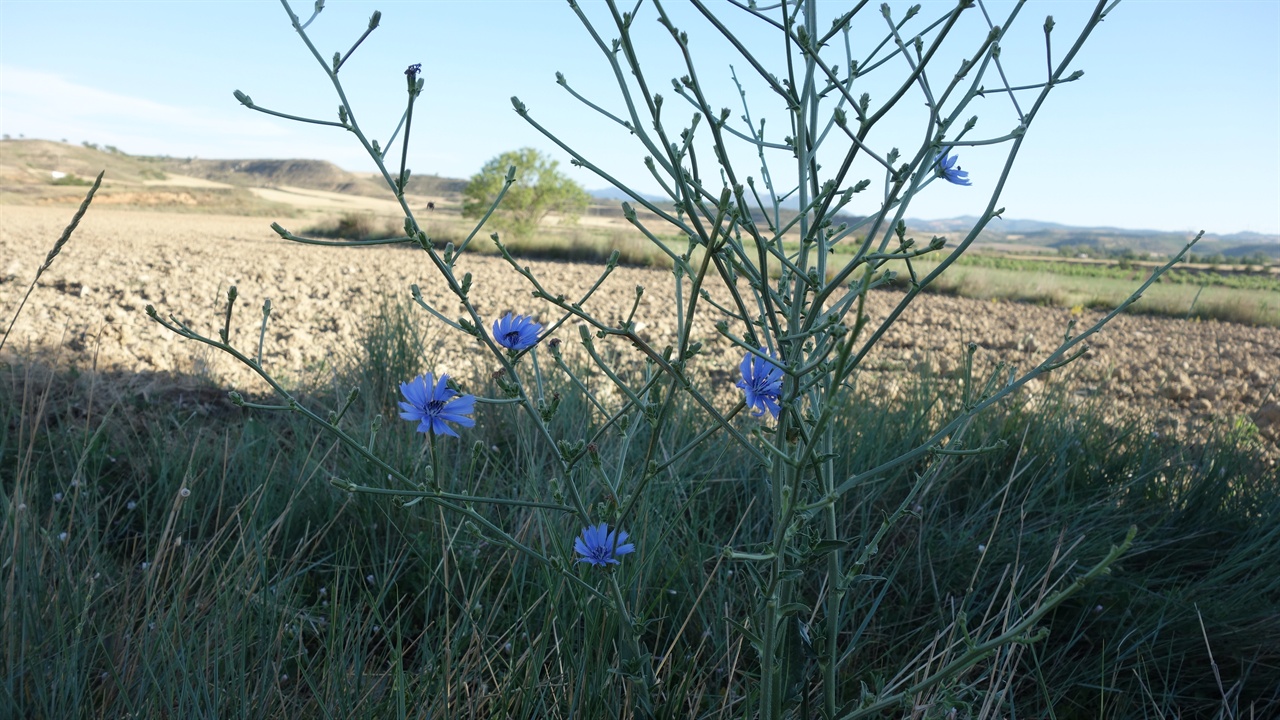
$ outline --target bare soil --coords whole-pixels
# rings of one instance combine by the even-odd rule
[[[461,315],[425,253],[408,247],[326,248],[285,243],[269,228],[270,219],[94,207],[36,288],[3,351],[8,357],[49,354],[61,364],[103,370],[196,373],[229,387],[261,392],[263,383],[229,357],[177,337],[146,317],[147,303],[213,338],[221,326],[228,286],[237,285],[239,296],[230,339],[249,354],[256,353],[263,301],[270,298],[273,309],[263,348],[264,366],[288,378],[333,366],[335,358],[353,354],[362,327],[388,303],[409,303],[409,285],[420,285],[424,297],[449,318]],[[1079,396],[1103,394],[1117,414],[1138,410],[1156,414],[1168,432],[1191,437],[1210,424],[1249,418],[1260,428],[1271,457],[1280,455],[1280,329],[1142,316],[1120,316],[1091,343],[1090,350],[1069,371]],[[869,355],[863,367],[884,374],[892,394],[894,374],[926,364],[940,373],[954,372],[963,360],[965,345],[975,342],[980,367],[1003,361],[1027,369],[1054,350],[1073,318],[1067,309],[926,295],[915,303]],[[70,214],[68,208],[0,204],[0,319],[5,325]],[[639,284],[646,289],[636,316],[644,334],[660,346],[675,328],[665,312],[674,298],[670,272],[620,267],[585,307],[603,320],[626,317]],[[559,314],[530,297],[531,287],[500,259],[476,256],[460,259],[458,271],[473,274],[473,297],[487,323],[509,311],[535,315],[545,323]],[[467,349],[469,340],[418,310],[436,372],[469,373],[477,355]],[[600,268],[587,264],[528,262],[548,290],[576,300],[597,278]],[[711,317],[696,329],[708,347],[699,361],[702,370],[730,377],[741,355],[715,334]],[[867,311],[873,320],[886,316],[902,296],[894,292],[876,292]],[[558,331],[568,347],[579,342],[573,322]],[[1076,319],[1078,330],[1089,326],[1101,315],[1089,311]],[[1041,383],[1033,382],[1027,397],[1034,398]]]

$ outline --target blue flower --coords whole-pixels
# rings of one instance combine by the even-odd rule
[[[610,564],[619,564],[618,557],[635,551],[634,544],[626,542],[629,534],[624,531],[609,532],[607,523],[602,522],[598,525],[584,528],[580,537],[576,538],[574,544],[575,551],[582,556],[577,562],[586,562],[596,566],[602,566]]]
[[[412,421],[419,421],[418,432],[459,437],[445,422],[455,423],[464,427],[474,427],[475,420],[467,416],[474,411],[475,396],[471,395],[461,395],[447,386],[448,375],[442,374],[433,387],[433,375],[428,373],[400,385],[400,389],[407,402],[400,402],[401,418]]]
[[[542,325],[536,322],[531,316],[515,315],[509,313],[493,323],[493,337],[497,343],[512,351],[519,351],[529,348],[535,344],[542,329]]]
[[[780,399],[782,388],[783,374],[781,368],[772,362],[752,353],[747,353],[740,366],[742,379],[735,384],[744,391],[746,405],[754,410],[753,415],[759,418],[766,409],[776,419],[780,412]],[[761,347],[761,353],[767,352]]]
[[[937,160],[937,172],[948,181],[954,184],[965,186],[971,186],[967,171],[962,171],[956,164],[958,157],[948,155],[950,151],[948,148]]]

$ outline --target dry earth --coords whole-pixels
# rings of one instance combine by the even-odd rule
[[[270,297],[273,309],[264,347],[264,366],[289,377],[320,366],[335,354],[351,352],[355,337],[388,297],[405,303],[410,284],[418,283],[427,299],[451,318],[459,315],[423,253],[402,247],[342,249],[294,245],[278,239],[263,218],[179,214],[94,207],[33,294],[3,353],[57,352],[60,363],[143,372],[198,372],[230,387],[261,391],[263,385],[231,359],[175,336],[146,317],[145,304],[182,319],[206,335],[217,336],[229,284],[237,285],[240,298],[232,333],[233,343],[244,349],[256,348],[262,301]],[[1140,408],[1158,414],[1167,431],[1190,437],[1208,423],[1248,416],[1261,428],[1271,457],[1280,456],[1280,329],[1121,315],[1093,343],[1071,372],[1078,396],[1104,393],[1117,414]],[[1068,327],[1069,310],[926,295],[918,300],[867,359],[866,367],[887,374],[927,362],[945,373],[959,366],[966,342],[976,342],[981,364],[1002,360],[1027,368],[1051,351]],[[0,213],[0,311],[6,324],[36,269],[70,217],[67,209],[2,205]],[[586,308],[607,320],[626,315],[638,284],[647,288],[636,318],[654,340],[672,332],[672,322],[660,314],[673,298],[670,273],[620,267]],[[554,317],[531,298],[529,285],[498,258],[469,256],[458,264],[475,277],[473,296],[486,320],[510,311]],[[462,349],[462,338],[422,313],[438,371],[466,373],[476,355]],[[529,263],[548,289],[575,299],[597,278],[596,267],[564,263]],[[709,343],[700,368],[729,377],[738,357],[707,323],[698,329]],[[901,294],[874,293],[868,310],[873,319],[887,314]],[[576,342],[577,332],[568,326],[560,332],[567,345]],[[1077,325],[1086,328],[1099,314],[1086,312]]]

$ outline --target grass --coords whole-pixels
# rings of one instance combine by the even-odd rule
[[[403,225],[397,226],[393,220],[384,218],[381,222],[371,213],[346,212],[337,218],[304,229],[301,234],[306,237],[357,241],[380,240],[404,236]]]
[[[93,184],[93,181],[78,177],[75,173],[69,173],[51,180],[50,184],[57,186],[88,186]]]
[[[630,228],[607,228],[578,225],[555,226],[549,225],[532,237],[502,236],[502,241],[515,257],[527,259],[571,261],[605,261],[615,249],[619,254],[619,264],[638,267],[669,268],[673,266],[668,255],[655,247],[651,242]],[[425,223],[424,229],[439,247],[449,242],[459,247],[473,227],[468,221],[439,216]],[[471,247],[480,253],[494,255],[499,253],[487,235],[487,231],[482,231],[483,235],[473,240]],[[683,244],[670,239],[669,246],[683,250]]]
[[[614,621],[584,594],[436,508],[337,490],[330,476],[378,486],[378,473],[291,414],[241,410],[218,390],[191,378],[118,376],[46,367],[14,358],[0,368],[0,544],[3,548],[0,703],[24,717],[633,717],[613,643]],[[953,631],[957,610],[965,609],[974,628],[1035,602],[1043,582],[1094,562],[1134,524],[1139,539],[1111,575],[1087,588],[1047,619],[1045,640],[1000,653],[916,704],[918,717],[1057,717],[1270,717],[1280,710],[1280,578],[1271,567],[1280,553],[1280,483],[1256,453],[1248,426],[1227,426],[1191,442],[1156,435],[1142,417],[1109,424],[1098,400],[1076,401],[1064,381],[1035,402],[1013,402],[981,418],[969,431],[973,446],[1007,442],[1006,449],[954,460],[850,587],[844,687],[876,686]],[[715,444],[658,478],[628,528],[639,548],[620,569],[624,589],[647,623],[645,641],[661,662],[655,712],[660,717],[741,717],[756,686],[754,655],[730,623],[747,616],[753,592],[747,565],[718,561],[723,545],[750,546],[768,532],[758,467],[726,444]],[[410,315],[392,307],[366,325],[362,353],[339,363],[335,375],[298,381],[296,389],[310,408],[336,407],[354,385],[363,391],[343,422],[362,438],[378,415],[387,418],[375,442],[381,455],[406,471],[421,462],[421,438],[392,414],[396,383],[430,367]],[[841,472],[868,467],[917,443],[963,401],[950,378],[916,377],[893,403],[883,402],[878,377],[865,373],[848,395],[837,442]],[[553,463],[513,410],[492,405],[460,442],[445,443],[447,490],[511,497],[548,494]],[[869,480],[840,509],[845,536],[859,541],[905,493],[922,465]],[[577,526],[566,516],[488,507],[485,515],[548,555],[568,558]],[[547,379],[566,397],[552,425],[557,437],[579,438],[592,426],[586,402],[558,379]],[[667,442],[690,435],[701,423],[686,406],[663,431]],[[595,480],[571,478],[592,501],[608,502]],[[599,450],[608,466],[625,450],[612,434]],[[494,393],[478,367],[470,389]]]
[[[967,256],[929,287],[931,291],[984,300],[997,299],[1067,307],[1110,309],[1121,303],[1150,273],[1150,269],[1008,258],[986,255]],[[1150,288],[1143,298],[1129,309],[1130,313],[1234,322],[1243,324],[1280,327],[1280,278],[1264,273],[1174,270]],[[515,257],[573,261],[604,261],[615,248],[623,265],[671,268],[670,258],[631,228],[604,228],[584,226],[550,227],[532,238],[503,238]],[[459,246],[469,230],[460,220],[441,216],[428,223],[425,229],[439,246],[449,241]],[[933,270],[937,263],[922,259],[912,263],[921,276]],[[677,238],[663,238],[669,249],[682,254],[687,247]],[[472,244],[481,253],[495,253],[493,244],[482,238]],[[890,264],[899,274],[899,283],[905,285],[909,278],[904,263]],[[391,236],[369,236],[365,239]]]
[[[526,236],[503,236],[502,240],[515,257],[527,259],[574,261],[604,261],[615,249],[620,253],[619,262],[624,265],[644,267],[672,267],[669,257],[641,236],[619,229],[587,228],[575,225],[558,226],[550,225],[536,235]],[[380,240],[404,236],[403,228],[390,219],[380,219],[369,213],[346,213],[336,219],[307,228],[301,233],[304,237],[361,241]],[[461,245],[472,228],[470,223],[442,212],[423,224],[423,229],[439,248],[451,243],[456,247]],[[470,247],[480,254],[497,255],[498,251],[486,232],[474,240]]]
[[[1125,299],[1148,273],[1138,279],[1059,274],[1052,270],[1030,271],[960,265],[950,270],[933,283],[933,290],[978,299],[996,299],[1021,301],[1065,307],[1113,308]],[[1173,317],[1211,319],[1255,325],[1280,326],[1280,295],[1271,290],[1159,282],[1151,287],[1129,312]],[[916,268],[919,274],[931,272],[933,263],[917,263]],[[907,277],[905,271],[899,279]]]
[[[339,490],[330,479],[381,488],[387,476],[289,413],[236,408],[207,378],[99,373],[11,356],[0,368],[0,598],[8,610],[0,624],[0,705],[24,717],[130,716],[389,717],[636,717],[638,701],[615,642],[616,619],[576,585],[512,552],[442,508]],[[843,703],[855,703],[853,688],[899,687],[964,651],[962,627],[986,638],[1039,605],[1046,594],[1098,560],[1133,525],[1139,537],[1117,566],[1043,619],[1043,638],[1006,647],[901,708],[909,717],[1259,717],[1280,711],[1280,579],[1270,567],[1280,552],[1280,479],[1262,457],[1255,426],[1227,422],[1193,439],[1161,437],[1143,417],[1107,422],[1101,394],[1079,402],[1064,377],[1039,398],[1021,397],[974,421],[965,439],[988,452],[923,460],[866,480],[838,505],[839,535],[871,559],[849,583],[839,633]],[[750,563],[726,563],[722,547],[754,548],[770,535],[761,468],[735,445],[714,442],[657,475],[626,525],[639,549],[617,569],[627,602],[639,618],[657,677],[653,713],[660,717],[743,717],[759,687],[755,657],[734,623],[750,615],[758,593]],[[390,306],[365,324],[359,353],[289,383],[303,405],[322,411],[338,407],[357,388],[343,427],[412,477],[423,467],[423,440],[395,418],[396,384],[436,365],[418,315]],[[619,501],[589,468],[560,479],[550,453],[510,406],[488,406],[462,440],[442,445],[443,491],[479,496],[547,499],[568,483],[600,507]],[[836,476],[848,476],[916,447],[967,403],[957,378],[916,375],[890,401],[875,373],[866,373],[840,398]],[[481,504],[484,517],[546,556],[571,563],[575,518],[520,506]],[[596,449],[604,471],[625,479],[629,449],[656,431],[658,447],[673,447],[702,428],[697,409],[678,405],[668,422],[653,430],[637,416],[629,433],[601,435]],[[555,438],[585,438],[599,423],[589,403],[562,377],[550,375],[544,389],[564,397],[550,427]],[[911,516],[869,549],[868,532],[905,499],[922,476],[930,479]],[[812,666],[797,643],[793,691],[802,716],[813,699]],[[498,395],[486,366],[459,378],[484,397]],[[799,587],[811,608],[830,590],[816,571]],[[799,616],[820,646],[825,626],[812,611]],[[578,565],[574,570],[587,585],[601,584],[600,572]]]
[[[971,253],[960,259],[959,265],[1025,272],[1048,272],[1059,275],[1101,279],[1105,278],[1123,280],[1135,284],[1146,278],[1159,263],[1148,261],[1139,263],[1126,260],[1111,262],[1086,262],[1010,257],[996,253]],[[1233,271],[1179,266],[1161,276],[1160,283],[1191,285],[1197,287],[1219,287],[1280,292],[1280,277],[1262,267],[1255,271]]]

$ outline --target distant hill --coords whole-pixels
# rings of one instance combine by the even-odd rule
[[[380,175],[349,172],[327,161],[294,159],[276,160],[217,160],[158,158],[159,165],[175,173],[241,186],[288,186],[374,197],[388,197],[388,187]],[[405,191],[409,194],[444,196],[460,195],[466,181],[430,175],[412,175]]]
[[[0,185],[8,195],[47,197],[59,193],[78,197],[83,191],[75,187],[78,181],[91,178],[103,169],[107,170],[106,188],[159,190],[180,188],[199,205],[216,204],[231,210],[248,208],[263,212],[275,208],[247,198],[249,188],[285,186],[378,198],[389,197],[384,179],[371,173],[352,173],[326,161],[302,159],[242,159],[222,160],[129,155],[109,146],[77,145],[41,140],[0,140]],[[989,224],[978,239],[987,246],[1007,245],[1011,249],[1069,253],[1081,249],[1107,253],[1129,251],[1166,256],[1179,251],[1192,235],[1188,233],[1106,227],[1081,227],[1026,219],[998,219]],[[1244,232],[1223,235],[1207,234],[1194,251],[1200,255],[1220,254],[1228,258],[1262,254],[1280,260],[1280,235]],[[957,242],[976,222],[973,216],[930,220],[908,219],[908,232],[919,238],[940,235]],[[468,181],[431,175],[411,176],[407,192],[457,202]],[[591,212],[598,215],[616,215],[619,203],[628,197],[614,187],[589,191],[597,201]],[[645,199],[660,205],[670,204],[665,198],[645,194]],[[795,209],[784,209],[785,222]]]
[[[289,159],[218,160],[162,158],[148,159],[167,172],[238,186],[260,187],[265,186],[291,186],[325,191],[367,195],[378,191],[371,178],[358,176],[326,161]]]
[[[632,201],[629,195],[615,187],[610,187],[587,191],[589,195],[598,200]],[[670,204],[670,200],[662,196],[640,193],[640,196],[652,203],[662,205]]]
[[[113,182],[134,183],[163,179],[165,172],[147,159],[130,156],[107,146],[103,148],[82,146],[43,140],[0,140],[0,183],[6,187],[50,185],[59,176],[72,175],[91,179],[104,169]]]
[[[106,168],[108,184],[139,184],[162,185],[174,175],[240,188],[286,186],[375,197],[387,197],[387,186],[381,178],[371,173],[351,173],[327,161],[303,159],[208,159],[129,155],[109,146],[78,145],[42,140],[0,140],[0,186],[47,186],[60,176],[69,175],[91,178]],[[413,194],[444,196],[459,195],[466,181],[429,175],[411,176],[407,192]]]
[[[410,194],[447,197],[458,200],[469,181],[463,179],[449,178],[433,175],[411,175],[406,190]]]
[[[1193,237],[1195,233],[1108,227],[1081,227],[1031,220],[997,219],[989,223],[980,236],[981,242],[993,244],[1013,244],[1038,247],[1050,251],[1078,248],[1106,252],[1120,252],[1128,250],[1163,255],[1175,254]],[[1259,252],[1280,260],[1280,236],[1246,232],[1219,235],[1207,233],[1194,250],[1199,255],[1221,254],[1227,257],[1245,257]],[[954,241],[971,228],[978,218],[970,216],[933,220],[907,220],[908,231],[943,235]]]

